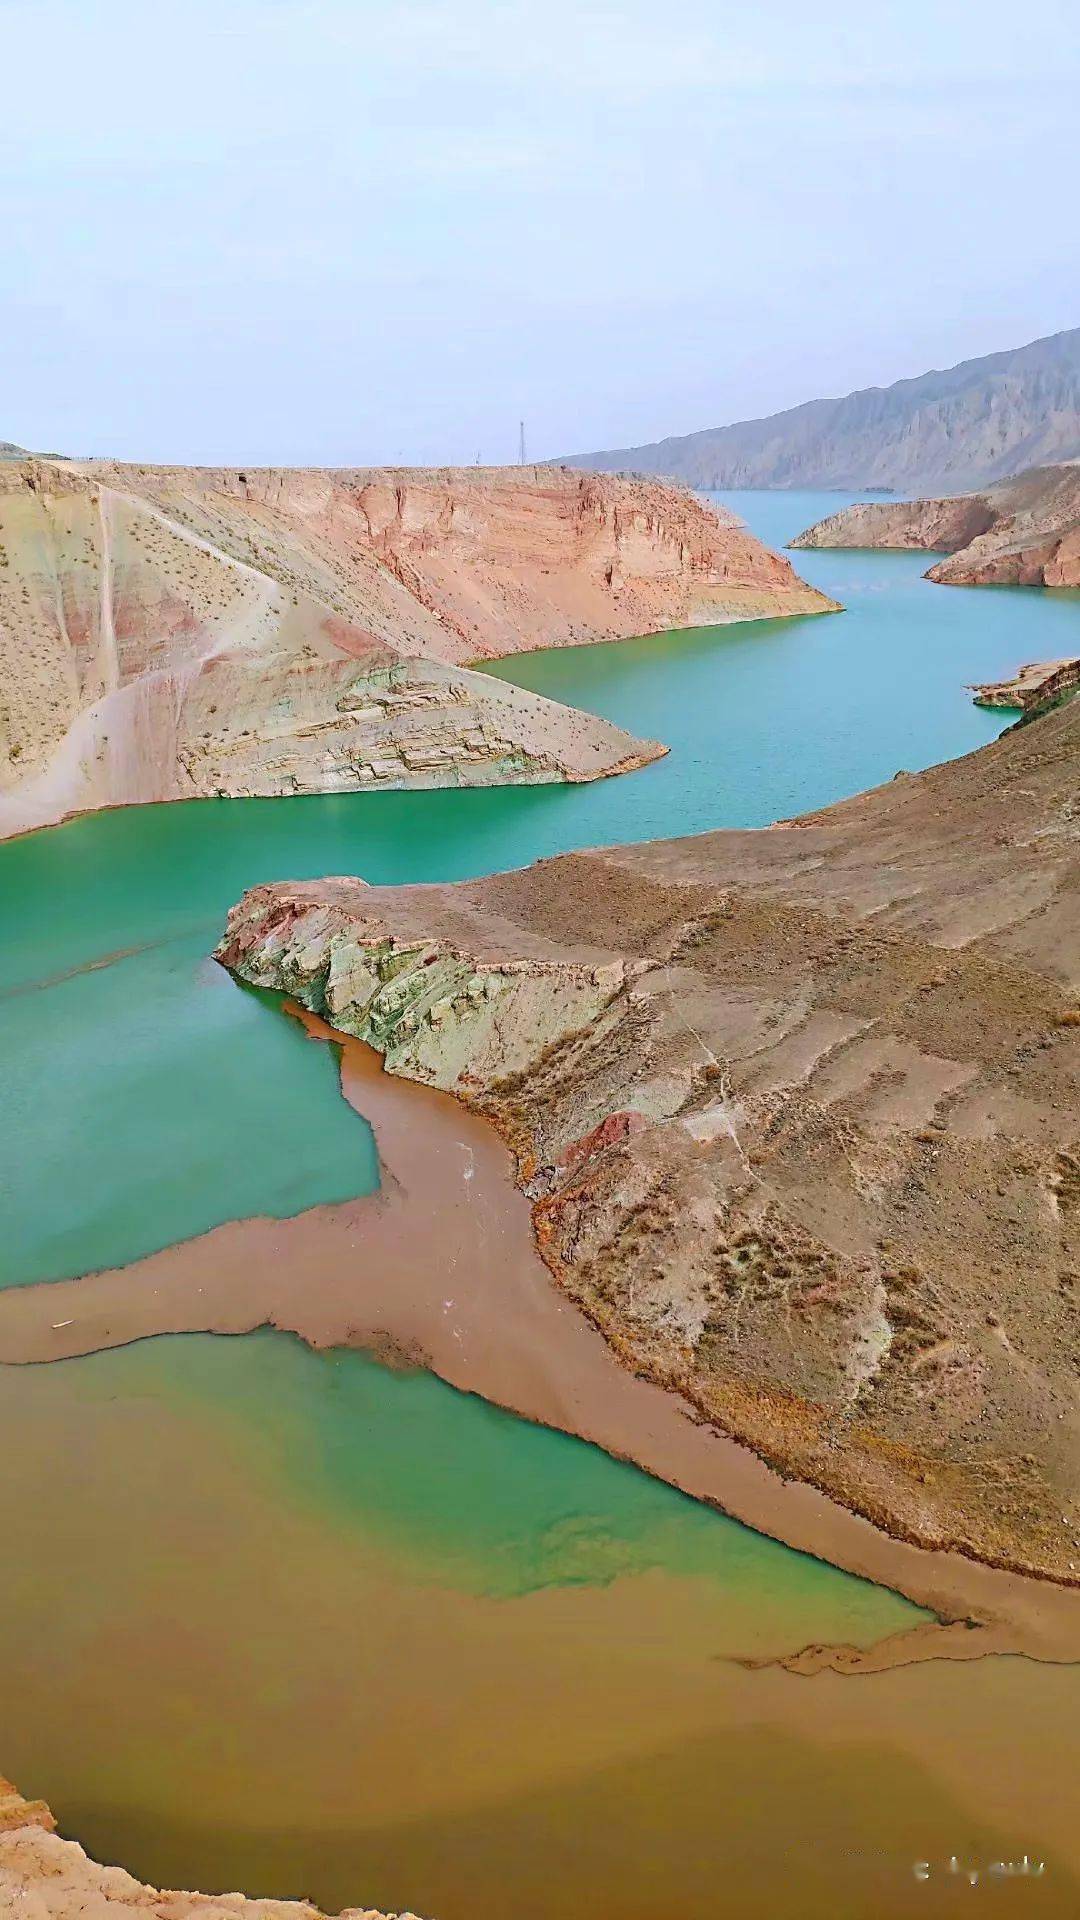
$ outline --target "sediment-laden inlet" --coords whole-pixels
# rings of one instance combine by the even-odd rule
[[[720,1407],[703,1414],[703,1399],[690,1368],[710,1364],[722,1384],[716,1332],[732,1328],[724,1357],[747,1405],[794,1406],[780,1391],[785,1371],[802,1392],[823,1338],[832,1294],[838,1342],[825,1359],[839,1356],[853,1262],[875,1260],[892,1332],[890,1350],[861,1383],[845,1375],[848,1399],[837,1412],[812,1408],[825,1438],[861,1446],[908,1473],[928,1528],[937,1523],[935,1503],[957,1425],[933,1425],[942,1404],[955,1422],[964,1344],[927,1349],[921,1371],[908,1356],[902,1292],[890,1284],[914,1264],[909,1235],[930,1223],[945,1257],[959,1243],[975,1205],[962,1182],[980,1178],[975,1162],[961,1169],[962,1212],[951,1238],[943,1230],[938,1149],[964,1154],[971,1113],[944,1098],[923,1125],[910,1109],[939,1082],[941,1065],[979,1062],[993,1122],[976,1137],[1016,1159],[983,1192],[1002,1269],[982,1304],[962,1299],[969,1353],[995,1336],[991,1312],[1035,1398],[1042,1372],[1049,1421],[1065,1361],[1045,1366],[1051,1336],[1065,1355],[1070,1323],[1032,1331],[1014,1297],[1016,1248],[1037,1247],[1032,1276],[1063,1276],[1070,1218],[1069,1101],[1075,1114],[1075,1071],[1068,1054],[1076,988],[1068,854],[1074,830],[1075,738],[1035,725],[1012,737],[1028,757],[1014,763],[1000,748],[963,768],[902,782],[802,826],[546,863],[528,874],[466,888],[349,889],[348,913],[328,937],[303,900],[281,949],[297,990],[324,1015],[305,1012],[312,1061],[326,1044],[340,1043],[342,1084],[378,1137],[383,1186],[378,1194],[285,1220],[238,1221],[111,1273],[12,1290],[0,1301],[0,1346],[4,1360],[52,1359],[174,1328],[241,1330],[264,1322],[301,1332],[312,1345],[373,1348],[388,1360],[415,1363],[541,1421],[592,1437],[772,1534],[916,1595],[951,1624],[881,1627],[859,1639],[840,1609],[825,1625],[804,1610],[794,1633],[765,1628],[745,1638],[719,1632],[723,1608],[711,1589],[692,1617],[699,1622],[677,1689],[669,1665],[648,1696],[641,1657],[645,1636],[656,1635],[656,1619],[631,1605],[608,1614],[595,1644],[618,1638],[620,1619],[628,1657],[570,1724],[550,1713],[560,1756],[578,1749],[579,1728],[614,1722],[632,1695],[646,1732],[666,1728],[680,1769],[639,1774],[640,1799],[626,1799],[628,1775],[613,1776],[607,1798],[568,1783],[564,1805],[573,1809],[565,1825],[596,1833],[625,1832],[627,1805],[667,1828],[665,1863],[692,1852],[681,1807],[711,1829],[715,1805],[736,1806],[748,1780],[762,1810],[759,1840],[773,1851],[777,1819],[807,1809],[807,1853],[828,1858],[828,1806],[858,1810],[846,1829],[864,1854],[883,1832],[893,1840],[904,1775],[874,1766],[861,1742],[870,1716],[879,1748],[894,1740],[919,1763],[947,1748],[955,1728],[954,1779],[970,1778],[972,1755],[999,1775],[996,1813],[971,1789],[985,1827],[985,1859],[999,1848],[999,1831],[1022,1829],[1041,1848],[1066,1826],[1059,1806],[1045,1831],[1042,1805],[1055,1803],[1038,1755],[1067,1753],[1070,1682],[1027,1661],[971,1661],[982,1652],[1021,1648],[1048,1660],[1077,1653],[1075,1595],[1061,1580],[1037,1580],[896,1538],[808,1479],[774,1471],[774,1444],[731,1438],[737,1428]],[[197,1836],[172,1834],[172,1862],[141,1855],[126,1807],[123,1842],[29,1765],[17,1743],[3,1756],[27,1792],[44,1794],[97,1858],[124,1858],[140,1878],[159,1884],[301,1888],[328,1911],[360,1891],[383,1905],[409,1899],[421,1912],[444,1905],[411,1875],[423,1837],[413,1824],[393,1871],[375,1880],[367,1863],[339,1856],[320,1881],[289,1878],[262,1850],[243,1873],[199,1852]],[[701,1285],[721,1283],[699,1331],[656,1309],[666,1265],[675,1299],[685,1229],[724,1206],[751,1209],[758,1198],[783,1213],[789,1256],[806,1248],[806,1270],[784,1274],[758,1256],[773,1213],[727,1232]],[[159,1898],[29,1825],[0,1850],[18,1898],[44,1883],[76,1901],[122,1886],[130,1902]],[[139,1371],[198,1343],[147,1341],[123,1354],[9,1376],[13,1407],[54,1385],[78,1398],[80,1376],[101,1368],[97,1394],[112,1407],[109,1369]],[[265,1511],[265,1548],[237,1551],[245,1569],[280,1562],[319,1569],[350,1632],[365,1637],[352,1589],[336,1583],[311,1537],[286,1535],[279,1484]],[[638,1177],[628,1155],[658,1179],[673,1169],[671,1198],[688,1218],[657,1233],[646,1210],[634,1212],[618,1189]],[[49,1483],[68,1487],[71,1461],[93,1457],[102,1435],[82,1410],[69,1453],[40,1451],[28,1507]],[[743,1720],[723,1719],[709,1746],[688,1739],[685,1725],[667,1713],[673,1693],[703,1716],[718,1690],[742,1701]],[[787,1789],[773,1803],[752,1730],[771,1703],[780,1725]],[[939,1407],[924,1405],[929,1442],[919,1458],[894,1442],[905,1393],[927,1381]],[[899,1909],[913,1862],[929,1848],[925,1808],[942,1806],[942,1780],[909,1805]],[[847,1050],[845,1020],[911,1044],[883,1070]],[[278,1347],[295,1361],[346,1373],[362,1356],[340,1352],[318,1359],[292,1343],[261,1334],[255,1374]],[[124,1511],[135,1510],[127,1401],[110,1426]],[[276,1021],[300,1045],[289,1016],[230,990],[224,976],[203,965],[200,976],[272,1029]],[[520,1858],[521,1832],[503,1799],[491,1816],[497,1843],[488,1859]],[[72,1711],[60,1644],[48,1640],[42,1657],[63,1708],[62,1752]],[[188,1777],[186,1797],[242,1830],[236,1805]],[[844,1715],[847,1760],[832,1772],[827,1745],[796,1739],[819,1722],[834,1736]],[[372,1775],[346,1774],[340,1800],[372,1817]],[[1051,1855],[1050,1901],[1067,1910],[1070,1845]],[[1043,1458],[1025,1436],[1002,1482],[1006,1495]],[[536,1671],[536,1697],[551,1690],[532,1642],[515,1643],[516,1673]],[[904,1276],[917,1310],[939,1296],[939,1271]],[[869,1174],[887,1209],[863,1251],[849,1252],[875,1204]],[[247,1806],[292,1806],[248,1776]],[[64,1585],[71,1569],[68,1528],[51,1518]],[[394,1777],[410,1787],[398,1804],[417,1814],[413,1754]],[[476,1829],[456,1816],[455,1847],[472,1862]],[[695,1904],[675,1868],[669,1884],[681,1888],[682,1905],[707,1910],[717,1876]],[[789,1281],[791,1317],[781,1333],[774,1283]],[[205,1342],[205,1349],[239,1363],[248,1342]],[[683,1613],[665,1615],[666,1645],[682,1647]],[[164,1508],[161,1486],[141,1458],[138,1478]],[[625,1872],[629,1884],[656,1831],[639,1840]],[[514,1191],[512,1160],[490,1119],[504,1131],[528,1192]],[[345,1634],[327,1635],[340,1687]],[[193,1422],[189,1431],[215,1459],[216,1435]],[[252,1399],[276,1406],[272,1367]],[[440,1743],[437,1767],[456,1778],[458,1757]],[[179,1484],[186,1487],[196,1448],[182,1445]],[[567,1613],[543,1629],[565,1649]],[[918,1661],[904,1673],[862,1678],[874,1668]],[[292,856],[262,859],[262,870],[288,872]],[[1000,1022],[1011,1007],[1016,1043],[1010,1052]],[[476,1672],[490,1676],[491,1641],[484,1639]],[[1006,1442],[982,1428],[983,1459]],[[823,918],[834,923],[835,951],[818,939]],[[925,995],[924,961],[945,972]],[[590,1239],[593,1206],[603,1229],[599,1255]],[[72,838],[122,825],[119,820],[76,828]],[[245,1153],[264,1145],[258,1128],[243,1135]],[[365,1028],[361,963],[372,981]],[[971,1252],[972,1287],[989,1240]],[[755,1009],[781,1004],[780,1019],[757,1019]],[[111,1557],[87,1518],[98,1559]],[[693,1261],[680,1269],[692,1304]],[[787,1127],[771,1138],[762,1111]],[[830,1063],[845,1070],[839,1083],[819,1071]],[[159,1426],[148,1399],[142,1432]],[[808,1257],[835,1248],[832,1268]],[[923,1000],[929,1001],[925,1033],[915,1025]],[[174,1537],[177,1509],[170,1501],[166,1530]],[[343,1033],[346,1020],[377,1045]],[[535,1752],[535,1724],[519,1745]],[[1073,1437],[1063,1421],[1061,1462]],[[926,1656],[948,1656],[951,1664],[926,1666]]]
[[[121,1920],[132,1914],[169,1915],[171,1920],[217,1920],[225,1914],[232,1920],[322,1920],[310,1903],[229,1895],[223,1900],[199,1893],[161,1890],[142,1884],[120,1866],[96,1863],[75,1841],[59,1836],[51,1810],[42,1800],[24,1798],[10,1782],[0,1777],[0,1911],[45,1917],[49,1920],[74,1920],[91,1912],[100,1920]],[[352,1909],[341,1920],[417,1920],[411,1915],[385,1916],[373,1909]]]

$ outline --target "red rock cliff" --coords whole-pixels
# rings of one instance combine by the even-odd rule
[[[520,650],[609,639],[660,628],[823,610],[831,605],[735,522],[673,488],[548,470],[221,470],[128,467],[26,460],[0,468],[0,833],[17,831],[86,807],[179,797],[594,778],[652,759],[662,749],[508,684],[466,671],[469,663]]]

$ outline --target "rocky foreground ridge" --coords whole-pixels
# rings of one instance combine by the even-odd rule
[[[790,544],[795,548],[869,548],[921,550],[949,555],[929,569],[926,578],[944,584],[1007,584],[1080,587],[1080,463],[1034,469],[985,492],[938,499],[863,502],[842,510],[804,531]]]
[[[633,447],[575,456],[570,464],[593,471],[638,472],[670,476],[700,488],[879,488],[909,492],[984,486],[1038,464],[1080,458],[1080,329],[1073,329],[1009,350],[838,398],[816,399],[776,414]]]
[[[26,1801],[10,1783],[0,1777],[0,1914],[18,1915],[18,1920],[322,1920],[316,1909],[303,1902],[158,1890],[141,1883],[120,1867],[98,1865],[75,1843],[57,1835],[52,1812],[42,1800]],[[413,1915],[385,1916],[372,1909],[347,1909],[340,1920],[416,1920]]]
[[[671,627],[824,610],[832,606],[734,520],[671,488],[538,469],[317,471],[154,468],[21,459],[0,464],[0,836],[97,806],[189,797],[590,779],[642,764],[664,750],[606,723],[469,669],[469,664],[527,648],[604,640]]]
[[[549,1271],[631,1368],[681,1392],[722,1431],[901,1538],[1072,1584],[1080,1576],[1080,705],[1074,701],[970,756],[778,827],[561,856],[520,871],[456,885],[369,888],[353,878],[255,887],[232,911],[218,957],[246,980],[283,990],[383,1052],[389,1070],[451,1089],[492,1117],[513,1147]]]

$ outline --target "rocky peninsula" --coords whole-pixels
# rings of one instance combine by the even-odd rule
[[[926,578],[944,584],[1080,587],[1080,463],[1032,469],[984,492],[936,499],[864,502],[844,509],[804,531],[790,544],[795,548],[885,548],[936,552],[948,556],[929,568]]]
[[[1075,857],[1080,708],[1073,702],[970,756],[778,827],[557,857],[522,871],[451,886],[372,888],[350,879],[256,887],[234,909],[218,956],[247,981],[282,989],[340,1031],[377,1047],[391,1071],[450,1091],[493,1121],[512,1148],[542,1254],[558,1287],[604,1335],[615,1357],[785,1476],[944,1565],[950,1555],[1069,1587],[1080,1584],[1080,1397],[1074,1360],[1080,1293],[1080,1168],[1076,1124],[1080,1070],[1080,939]]]
[[[833,606],[733,519],[670,487],[545,469],[231,470],[129,466],[24,458],[0,464],[0,837],[96,807],[179,798],[591,779],[637,767],[665,749],[470,668],[478,662],[521,650],[608,640],[661,629],[827,610]]]

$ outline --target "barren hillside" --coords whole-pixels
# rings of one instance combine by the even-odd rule
[[[831,605],[734,521],[669,488],[536,470],[354,472],[129,468],[26,460],[0,466],[0,833],[11,833],[89,807],[157,799],[513,781],[586,780],[641,764],[663,749],[468,668],[468,663],[527,648],[604,640],[662,628],[822,610]]]

